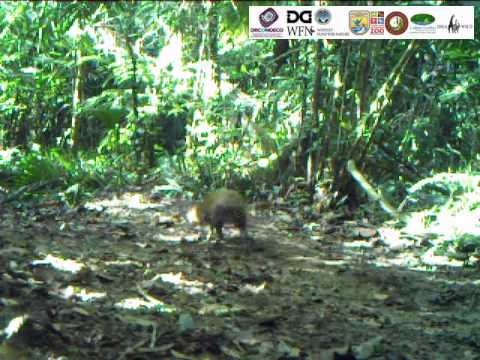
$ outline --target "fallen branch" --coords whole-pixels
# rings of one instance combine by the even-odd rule
[[[379,202],[380,206],[390,215],[398,219],[399,214],[395,208],[386,200],[380,192],[375,190],[371,184],[368,181],[360,172],[357,168],[353,160],[349,160],[347,163],[347,170],[351,175],[360,185],[365,191],[371,200]]]

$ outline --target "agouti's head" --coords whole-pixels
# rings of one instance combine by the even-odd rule
[[[205,219],[203,215],[202,214],[201,208],[201,204],[193,204],[195,205],[191,206],[186,215],[188,222],[195,224],[205,223]]]

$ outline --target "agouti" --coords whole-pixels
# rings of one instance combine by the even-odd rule
[[[232,224],[239,228],[243,239],[247,239],[247,205],[243,197],[237,191],[226,189],[221,189],[205,196],[202,202],[196,204],[189,210],[188,217],[191,222],[210,225],[210,230],[209,239],[213,238],[214,228],[220,241],[224,238],[222,229],[224,224]]]

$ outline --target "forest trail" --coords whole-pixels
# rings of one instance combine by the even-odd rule
[[[394,250],[373,241],[363,241],[366,246],[357,246],[358,240],[344,236],[347,224],[339,223],[329,228],[328,233],[305,234],[298,226],[285,223],[286,217],[273,213],[257,214],[251,221],[250,233],[255,241],[251,248],[238,237],[235,229],[226,228],[225,240],[218,245],[198,240],[199,229],[185,222],[182,215],[190,202],[174,200],[148,201],[140,194],[125,194],[114,200],[105,200],[94,205],[66,212],[54,206],[44,206],[22,210],[4,209],[0,261],[3,277],[1,298],[15,301],[18,305],[3,313],[8,318],[28,315],[28,320],[7,345],[16,359],[33,355],[25,349],[44,354],[64,355],[71,359],[332,359],[334,353],[343,354],[349,344],[353,346],[355,357],[337,355],[336,359],[479,359],[480,334],[478,330],[478,287],[473,280],[479,272],[466,269],[437,269],[437,273],[407,269],[405,259],[414,256],[412,249]]]

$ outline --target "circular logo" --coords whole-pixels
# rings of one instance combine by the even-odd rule
[[[386,23],[385,25],[388,32],[394,35],[398,35],[402,34],[407,30],[408,26],[408,19],[406,15],[401,12],[396,11],[391,13],[386,17]]]
[[[316,22],[321,25],[325,25],[329,23],[331,19],[331,14],[329,10],[327,9],[320,9],[316,11],[314,17]]]

